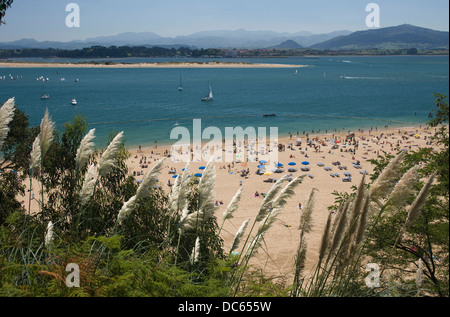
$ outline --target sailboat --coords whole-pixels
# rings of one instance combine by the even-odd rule
[[[201,100],[203,101],[212,102],[213,100],[213,94],[212,89],[210,84],[209,86],[210,92],[208,96],[202,98]]]
[[[181,74],[180,77],[180,84],[178,88],[178,89],[181,93],[183,90],[182,82],[181,78]]]
[[[50,99],[50,95],[46,93],[43,93],[45,84],[45,82],[42,87],[41,98],[40,96],[41,100],[45,100]]]

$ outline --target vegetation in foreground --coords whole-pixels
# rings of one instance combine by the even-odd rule
[[[436,106],[430,115],[429,127],[436,130],[432,141],[440,150],[428,148],[407,152],[398,149],[398,155],[391,157],[386,155],[373,161],[376,172],[371,179],[366,178],[350,193],[336,193],[335,217],[330,214],[323,236],[317,265],[311,273],[305,272],[305,261],[308,255],[307,239],[313,227],[314,189],[300,219],[298,252],[295,256],[295,275],[292,283],[288,279],[276,282],[249,264],[253,255],[264,250],[265,235],[303,179],[303,175],[289,182],[284,176],[269,191],[253,221],[246,220],[238,230],[231,250],[225,249],[220,234],[223,223],[230,220],[238,209],[242,191],[238,191],[221,218],[215,214],[215,169],[213,160],[208,163],[201,179],[192,177],[189,162],[183,174],[178,177],[169,194],[157,187],[156,178],[165,161],[159,161],[139,185],[128,175],[125,161],[128,155],[123,143],[123,133],[114,133],[106,150],[100,154],[95,151],[95,130],[88,130],[83,118],[77,116],[60,131],[56,131],[50,115],[46,113],[39,127],[29,127],[27,116],[17,108],[12,98],[0,108],[0,148],[4,157],[0,163],[0,296],[66,297],[71,296],[106,297],[243,297],[274,296],[280,297],[367,296],[448,296],[449,201],[448,168],[448,104],[445,96],[436,95]],[[16,198],[20,193],[38,202],[39,211],[31,214],[31,207],[20,204]],[[379,275],[368,275],[367,267],[375,262],[380,270]],[[28,192],[22,184],[32,178],[37,185]]]

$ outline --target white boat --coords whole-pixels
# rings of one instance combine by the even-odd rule
[[[77,105],[77,102],[75,98],[73,98],[71,102],[72,105]]]
[[[183,91],[182,81],[181,78],[181,74],[180,77],[180,84],[178,88],[178,89],[180,92]]]
[[[41,99],[43,100],[50,99],[50,95],[46,94],[42,94],[44,95],[41,95]]]
[[[297,68],[294,74],[294,75],[298,75],[298,70]]]
[[[202,98],[201,100],[203,101],[212,102],[213,100],[213,94],[212,89],[210,84],[209,86],[210,92],[208,96]]]

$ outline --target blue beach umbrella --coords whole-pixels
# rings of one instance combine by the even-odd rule
[[[205,170],[207,168],[204,166],[198,168],[201,170]]]
[[[266,168],[266,166],[264,165],[258,165],[257,167],[260,169]]]
[[[198,173],[193,176],[197,177],[202,177],[202,174],[200,173]]]
[[[290,166],[294,166],[298,165],[294,162],[291,162],[287,164]]]
[[[283,165],[284,164],[278,163],[274,165],[277,167],[282,167]]]
[[[306,161],[302,162],[302,165],[309,165],[310,163]]]
[[[265,160],[260,160],[259,162],[263,164],[268,162]]]
[[[174,178],[174,179],[179,177],[177,176],[179,175],[175,175],[171,177]]]

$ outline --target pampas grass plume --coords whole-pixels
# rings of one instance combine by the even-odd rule
[[[230,252],[231,253],[235,250],[236,250],[240,243],[247,227],[250,221],[250,219],[248,219],[244,221],[238,230],[234,238],[232,246]]]
[[[119,224],[123,222],[129,215],[134,209],[136,202],[137,198],[138,197],[134,196],[131,198],[125,203],[124,204],[118,215],[117,220]]]
[[[115,138],[111,141],[109,145],[103,154],[99,162],[99,166],[98,170],[100,175],[104,176],[110,172],[115,165],[116,164],[118,152],[119,152],[122,139],[124,133],[123,131],[119,133],[118,133]]]
[[[408,213],[408,217],[404,226],[408,229],[412,226],[416,219],[421,215],[423,208],[424,205],[428,197],[428,194],[434,180],[436,174],[432,174],[429,178],[414,201],[410,207]]]
[[[76,160],[77,168],[79,169],[83,169],[92,154],[93,154],[94,150],[95,144],[92,142],[95,137],[95,129],[91,129],[81,142],[76,155]]]
[[[45,243],[45,247],[50,248],[51,245],[53,241],[54,231],[54,226],[52,222],[50,221],[47,226],[47,229],[45,238],[44,243]]]
[[[214,160],[213,156],[208,163],[200,180],[198,188],[199,198],[199,210],[203,211],[208,218],[213,217],[214,215],[215,186],[216,174]]]
[[[15,98],[10,98],[10,99],[6,101],[0,109],[0,147],[1,149],[3,143],[7,136],[9,132],[9,126],[8,128],[9,123],[13,120],[15,108]]]
[[[299,230],[306,232],[304,233],[308,233],[311,231],[312,227],[312,213],[314,208],[315,202],[315,192],[319,190],[315,189],[317,188],[313,188],[310,193],[308,200],[302,214],[300,223],[299,228]]]
[[[136,197],[137,199],[141,199],[147,197],[148,197],[149,193],[151,189],[157,181],[157,177],[161,171],[161,170],[166,159],[167,158],[162,158],[152,169],[149,173],[146,174],[136,193]]]
[[[81,205],[84,206],[88,203],[94,191],[96,180],[96,168],[94,164],[91,164],[88,170],[85,175],[85,179],[83,183],[82,190],[81,188],[80,195]]]
[[[242,195],[243,188],[241,187],[237,192],[227,207],[227,208],[223,214],[223,221],[231,219],[234,217],[234,213],[237,209]]]
[[[182,233],[183,232],[189,231],[195,229],[198,222],[198,220],[202,219],[204,217],[204,213],[201,211],[196,211],[196,212],[189,214],[183,218],[180,222],[178,226]]]
[[[198,263],[200,256],[200,239],[198,236],[195,242],[195,245],[193,249],[190,257],[190,261],[191,265],[194,265],[196,263]]]
[[[331,225],[332,217],[331,213],[329,213],[326,225],[323,236],[322,237],[321,243],[319,251],[319,265],[318,263],[319,267],[323,259],[326,254],[330,241],[330,237]]]
[[[52,121],[48,111],[48,109],[46,109],[43,119],[41,120],[40,131],[40,135],[41,157],[44,157],[50,147],[51,143],[53,140],[54,122]]]
[[[281,188],[282,188],[283,182],[287,180],[288,175],[286,174],[277,181],[271,188],[264,199],[261,205],[256,218],[256,221],[260,221],[264,219],[267,215],[269,211],[269,208],[271,204],[273,199],[274,199]]]
[[[396,185],[393,190],[386,204],[390,209],[397,209],[402,207],[406,205],[407,201],[412,195],[414,192],[414,185],[418,182],[420,177],[418,171],[421,167],[417,165],[407,171]]]
[[[34,176],[38,174],[41,164],[41,152],[40,139],[38,135],[33,143],[31,154],[30,169],[31,176]]]
[[[403,151],[398,155],[392,159],[372,185],[370,190],[370,197],[375,200],[383,199],[390,193],[392,189],[401,177],[400,170],[401,165],[407,153]]]

